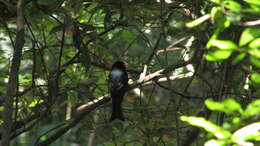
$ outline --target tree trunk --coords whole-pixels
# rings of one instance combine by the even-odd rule
[[[23,4],[23,0],[19,0],[17,4],[17,27],[16,38],[13,55],[11,63],[11,65],[8,82],[7,90],[6,95],[4,99],[3,122],[4,121],[3,125],[2,140],[2,146],[9,146],[10,144],[12,133],[13,113],[13,109],[14,97],[17,95],[18,91],[18,83],[19,83],[18,79],[20,62],[21,62],[22,50],[24,43],[24,27]]]

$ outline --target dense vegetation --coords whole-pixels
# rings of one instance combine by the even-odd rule
[[[179,146],[200,145],[214,146],[237,145],[249,146],[259,144],[260,138],[260,10],[260,1],[255,0],[156,0],[18,0],[0,0],[0,117],[1,131],[0,135],[2,146],[24,146],[33,145],[42,146],[51,145],[55,146],[84,145],[173,145]],[[117,121],[109,122],[111,111],[111,105],[107,82],[112,63],[118,60],[127,62],[127,70],[130,78],[128,91],[124,98],[123,107],[123,112],[126,118],[125,122]]]

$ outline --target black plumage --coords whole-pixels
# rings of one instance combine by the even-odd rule
[[[126,71],[126,68],[124,63],[120,61],[118,61],[113,64],[112,69],[109,75],[109,83],[108,81],[109,86],[109,90],[112,100],[112,114],[110,120],[111,121],[118,119],[124,121],[124,117],[122,113],[122,109],[121,105],[123,100],[123,98],[128,86],[128,75]]]

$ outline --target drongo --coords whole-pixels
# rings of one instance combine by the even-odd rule
[[[111,121],[118,119],[124,121],[124,117],[122,113],[121,103],[122,103],[124,95],[127,89],[128,85],[128,75],[126,71],[126,68],[124,63],[120,61],[118,61],[113,64],[112,69],[109,75],[109,80],[108,82],[109,90],[112,100],[112,114],[110,120]]]

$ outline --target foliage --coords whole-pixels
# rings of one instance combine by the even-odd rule
[[[232,0],[213,0],[211,1],[218,5],[211,9],[211,12],[192,22],[187,23],[187,27],[194,27],[201,19],[200,24],[210,18],[216,25],[215,31],[208,42],[206,47],[211,51],[204,57],[209,61],[218,61],[230,58],[232,59],[232,64],[237,64],[243,60],[248,56],[251,64],[253,68],[246,70],[250,72],[251,80],[253,84],[258,87],[260,76],[257,69],[254,68],[260,66],[259,45],[260,27],[251,26],[245,27],[240,36],[238,44],[230,40],[224,40],[218,39],[223,31],[229,27],[231,27],[231,23],[240,23],[244,16],[248,16],[248,13],[252,15],[259,13],[260,5],[255,1],[247,1],[244,5]],[[227,98],[221,102],[216,102],[211,99],[207,99],[205,102],[206,107],[213,111],[218,111],[223,112],[228,115],[231,119],[225,122],[222,127],[209,121],[204,118],[191,116],[182,116],[180,120],[187,122],[192,125],[203,128],[209,133],[215,136],[217,139],[210,139],[204,144],[207,146],[213,146],[211,145],[222,146],[231,144],[244,145],[253,145],[252,141],[260,141],[260,123],[259,121],[251,123],[245,126],[249,119],[259,119],[260,113],[260,101],[259,99],[252,102],[243,110],[240,104],[233,99],[235,98]],[[237,55],[235,57],[231,57],[232,53]],[[202,19],[206,17],[207,19]]]
[[[21,146],[36,145],[167,145],[190,145],[194,143],[212,145],[216,143],[222,145],[246,142],[259,140],[259,120],[260,76],[259,72],[260,62],[260,54],[259,50],[260,34],[259,19],[260,3],[255,0],[210,0],[206,1],[192,0],[60,0],[23,0],[14,1],[0,0],[0,9],[0,122],[2,131],[11,131],[10,135],[0,132],[1,141],[10,136],[13,145]],[[112,64],[118,60],[126,61],[130,82],[129,90],[124,98],[123,107],[123,112],[126,118],[125,122],[116,121],[109,124],[109,118],[111,111],[107,89],[107,77]],[[190,124],[205,129],[208,133],[203,133],[180,121],[179,117]],[[22,48],[21,57],[15,53],[17,48]],[[254,127],[249,134],[240,136],[245,131]],[[17,79],[17,85],[13,88],[11,83]],[[17,15],[18,9],[25,13]],[[19,31],[23,25],[24,35]],[[14,66],[18,67],[20,71],[14,71]],[[9,123],[7,116],[12,118]],[[25,5],[18,5],[23,1]],[[204,104],[212,111],[207,110]],[[11,108],[6,108],[9,103]]]
[[[248,105],[246,109],[244,110],[243,110],[238,102],[237,102],[232,98],[228,98],[221,102],[215,102],[211,99],[206,99],[205,104],[210,110],[217,111],[225,112],[227,114],[231,116],[231,117],[230,121],[226,121],[223,125],[223,127],[221,127],[209,121],[205,120],[205,118],[197,117],[189,116],[191,117],[184,116],[180,117],[181,120],[187,122],[192,125],[203,128],[204,129],[209,133],[210,133],[216,137],[218,139],[209,139],[205,144],[206,146],[215,145],[228,145],[234,143],[238,145],[253,144],[250,142],[255,141],[259,141],[260,139],[260,122],[255,122],[245,126],[241,127],[247,120],[251,118],[254,119],[259,119],[260,115],[260,100],[256,100]]]

